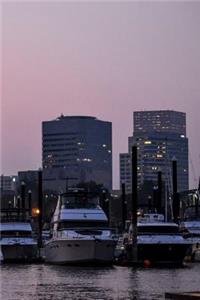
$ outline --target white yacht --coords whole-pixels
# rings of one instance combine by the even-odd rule
[[[95,200],[87,193],[77,190],[73,190],[60,195],[57,204],[53,217],[51,225],[51,238],[45,242],[45,261],[51,263],[59,264],[82,263],[88,262],[107,263],[113,262],[114,256],[114,252],[116,241],[112,231],[108,226],[108,219],[104,212]]]
[[[37,241],[33,238],[32,233],[32,228],[29,222],[23,222],[11,221],[9,222],[4,222],[0,223],[0,245],[1,261],[5,262],[16,261],[21,261],[26,262],[35,260],[37,257]]]
[[[137,255],[138,261],[143,261],[147,260],[156,263],[182,263],[185,256],[186,256],[187,252],[191,246],[191,242],[184,239],[179,230],[178,224],[171,222],[164,222],[164,217],[159,214],[145,214],[144,218],[140,218],[137,225]],[[132,225],[130,225],[129,236],[131,236],[132,232]],[[131,240],[130,238],[129,242],[130,244]]]

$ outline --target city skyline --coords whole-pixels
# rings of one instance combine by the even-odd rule
[[[198,113],[200,93],[199,79],[200,75],[200,45],[198,37],[200,33],[200,3],[195,2],[191,3],[140,3],[136,2],[124,3],[69,3],[65,2],[55,3],[51,2],[39,3],[2,3],[2,99],[1,104],[2,110],[2,132],[1,149],[2,173],[6,175],[16,174],[20,170],[36,169],[42,166],[42,148],[41,127],[42,121],[54,119],[58,115],[88,115],[113,122],[113,175],[114,188],[119,185],[119,153],[127,152],[128,148],[127,138],[132,135],[132,111],[169,109],[186,112],[187,118],[187,135],[189,139],[190,187],[197,187],[200,165],[200,150],[199,117]]]

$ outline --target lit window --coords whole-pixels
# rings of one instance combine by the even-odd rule
[[[82,161],[87,162],[85,161],[90,162],[93,160],[89,158],[83,158]]]
[[[154,166],[153,165],[152,170],[157,170],[157,168],[158,167]]]
[[[151,144],[152,142],[148,140],[143,142],[145,143],[143,144]]]

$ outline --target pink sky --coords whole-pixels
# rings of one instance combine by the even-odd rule
[[[113,171],[114,187],[118,187],[119,177],[119,152],[127,152],[128,137],[132,134],[133,111],[140,110],[170,109],[179,110],[187,113],[187,133],[190,145],[190,159],[193,163],[194,168],[190,170],[190,176],[191,188],[197,185],[195,180],[200,174],[200,115],[200,2],[109,2],[89,3],[63,2],[17,2],[3,2],[2,7],[2,95],[1,99],[2,115],[2,174],[16,174],[18,170],[38,169],[41,165],[41,121],[54,119],[62,113],[66,115],[90,115],[113,122]]]

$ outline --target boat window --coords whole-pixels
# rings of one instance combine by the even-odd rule
[[[1,237],[30,237],[32,236],[32,232],[30,231],[1,231]]]
[[[104,221],[87,221],[83,220],[85,221],[65,221],[59,222],[58,226],[58,230],[66,229],[71,228],[102,228],[108,227],[108,222]]]
[[[147,225],[149,226],[139,226],[137,230],[139,232],[137,233],[150,234],[160,234],[158,233],[165,234],[179,234],[179,230],[178,227],[174,226],[153,226]]]
[[[84,195],[74,195],[70,196],[62,196],[61,199],[61,208],[68,209],[85,208],[95,208],[97,205],[97,199],[91,198],[89,198]]]
[[[93,229],[89,228],[84,228],[80,229],[74,231],[78,234],[85,235],[93,235],[98,236],[102,235],[102,229],[98,230]]]
[[[186,227],[187,230],[192,231],[200,231],[200,227]]]

